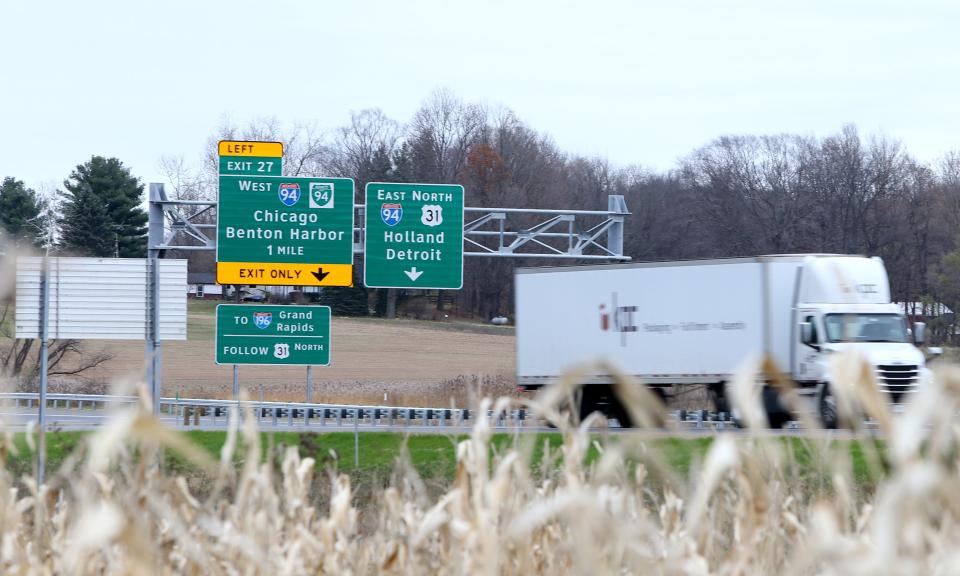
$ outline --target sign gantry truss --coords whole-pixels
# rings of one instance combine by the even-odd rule
[[[630,260],[622,254],[624,217],[628,214],[623,196],[608,196],[608,211],[528,209],[514,208],[465,208],[469,218],[464,227],[466,253],[472,256],[521,257],[618,260]]]
[[[216,250],[215,233],[207,232],[216,229],[216,224],[212,217],[217,201],[169,199],[163,184],[151,183],[149,187],[149,196],[148,257],[153,258],[163,256],[163,251],[168,249],[189,250]]]
[[[623,254],[624,222],[629,213],[623,195],[609,195],[607,211],[464,207],[464,256],[626,261],[631,259]],[[216,201],[168,199],[163,184],[151,183],[150,188],[149,211],[149,248],[151,257],[162,255],[163,250],[216,250],[215,223],[211,223],[211,212],[216,206]],[[355,219],[353,248],[354,254],[364,254],[364,205],[358,203],[354,207]]]

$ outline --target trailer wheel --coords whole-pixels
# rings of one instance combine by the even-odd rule
[[[616,418],[621,428],[632,428],[634,424],[628,412],[621,402],[617,399],[613,399],[610,406],[613,418]]]
[[[587,416],[597,409],[590,395],[582,388],[573,393],[571,398],[563,400],[557,407],[558,411],[567,423],[575,427],[579,425]],[[550,428],[557,428],[556,423],[548,420],[544,423]]]
[[[763,387],[763,402],[770,429],[781,429],[785,427],[788,422],[792,420],[792,415],[788,409],[782,403],[779,393],[770,384]]]
[[[725,390],[726,383],[721,381],[717,383],[707,385],[708,395],[715,411],[719,413],[722,412],[729,413],[730,409],[728,401],[726,397]]]
[[[766,417],[769,429],[782,429],[793,419],[792,414],[784,407],[780,401],[778,393],[771,386],[764,386],[761,397],[764,413]],[[738,428],[746,428],[747,424],[743,420],[738,410],[735,408],[730,412],[733,423]]]
[[[781,412],[779,413],[768,414],[769,425],[771,429],[781,429],[785,427],[787,423],[791,420],[790,415],[786,413]]]
[[[825,429],[837,429],[839,426],[839,416],[835,398],[831,391],[829,383],[824,383],[818,400],[818,410],[821,422]]]
[[[593,395],[585,392],[582,396],[580,404],[579,419],[577,424],[581,423],[594,412],[603,412],[596,399]]]

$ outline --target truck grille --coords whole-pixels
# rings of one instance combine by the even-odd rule
[[[881,388],[889,393],[893,402],[900,402],[904,393],[916,392],[918,377],[918,365],[879,365],[877,368],[877,377]]]

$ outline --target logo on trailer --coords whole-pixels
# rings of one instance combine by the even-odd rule
[[[394,226],[401,221],[403,213],[402,205],[398,203],[384,203],[381,207],[381,218],[384,223],[389,226]]]
[[[300,185],[296,183],[280,183],[278,190],[278,196],[281,202],[286,206],[290,207],[296,204],[300,198],[301,194]]]
[[[600,329],[605,332],[610,331],[620,332],[621,336],[621,346],[626,346],[626,334],[639,331],[634,315],[638,310],[638,306],[624,306],[618,305],[618,294],[615,292],[611,294],[611,303],[609,309],[605,303],[599,304],[599,311]]]
[[[255,324],[258,328],[263,329],[269,327],[272,321],[272,313],[268,312],[254,312],[253,315]]]

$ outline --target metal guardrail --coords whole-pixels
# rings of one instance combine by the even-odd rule
[[[476,410],[462,408],[395,407],[391,406],[249,401],[240,401],[215,399],[173,398],[166,397],[160,399],[160,415],[174,418],[186,425],[199,425],[203,419],[208,423],[225,422],[231,408],[249,409],[260,423],[295,426],[340,426],[357,424],[390,426],[418,424],[426,426],[465,425],[477,418]],[[47,407],[54,409],[100,410],[116,404],[135,404],[141,400],[135,396],[47,393]],[[528,417],[526,409],[520,408],[498,413],[489,409],[486,416],[494,421],[496,427],[523,426]],[[0,403],[12,404],[18,408],[35,406],[38,402],[38,393],[0,393]]]
[[[232,406],[251,410],[260,425],[300,427],[352,427],[357,425],[390,427],[415,425],[463,427],[472,424],[477,417],[476,410],[461,408],[396,407],[390,406],[256,401],[239,401],[218,399],[174,398],[161,398],[160,417],[174,418],[177,423],[186,426],[226,423]],[[116,404],[134,404],[141,401],[137,396],[47,393],[47,407],[53,409],[102,410]],[[685,428],[700,429],[722,429],[736,427],[731,414],[721,412],[676,410],[670,414],[675,423]],[[497,413],[489,409],[486,415],[496,428],[525,427],[529,421],[535,426],[539,420],[522,407]],[[12,404],[17,408],[37,406],[38,393],[0,393],[0,404]],[[616,420],[610,420],[610,427],[617,427]]]

